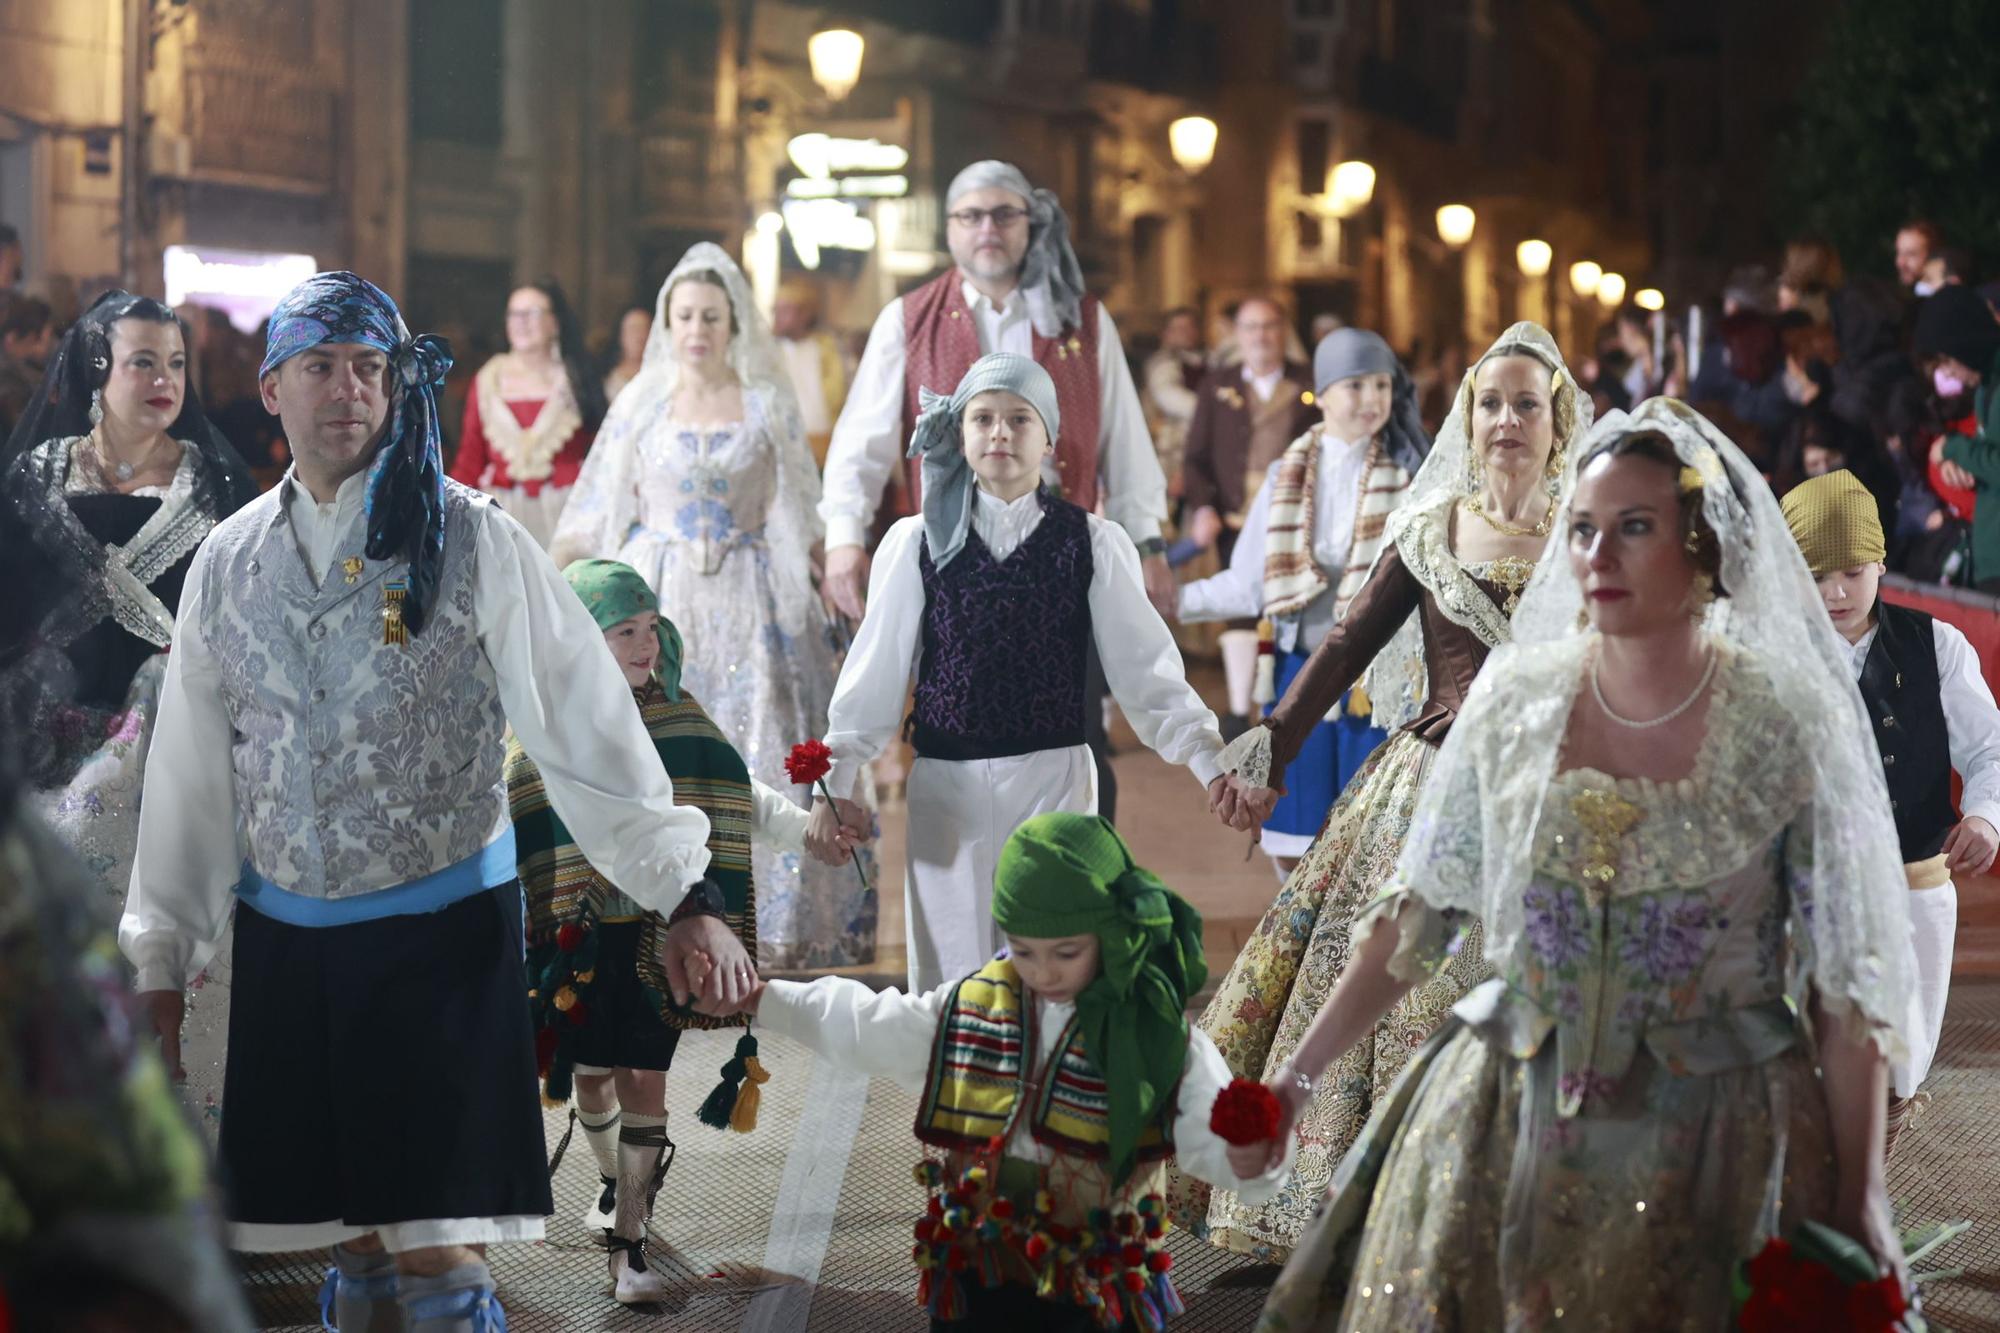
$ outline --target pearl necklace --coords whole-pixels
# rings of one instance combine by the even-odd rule
[[[1659,727],[1685,713],[1707,689],[1715,674],[1719,660],[1719,652],[1712,649],[1708,665],[1693,691],[1680,703],[1669,711],[1653,719],[1641,721],[1631,720],[1616,713],[1607,702],[1600,685],[1597,660],[1593,659],[1591,669],[1591,684],[1596,703],[1611,721],[1627,728],[1644,729]]]

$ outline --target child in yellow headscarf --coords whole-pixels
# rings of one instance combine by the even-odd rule
[[[844,1065],[891,1078],[921,1095],[915,1135],[933,1151],[915,1169],[929,1202],[916,1228],[920,1294],[938,1330],[1156,1329],[1180,1308],[1160,1245],[1166,1219],[1157,1188],[1162,1162],[1176,1157],[1182,1171],[1260,1200],[1275,1194],[1289,1170],[1289,1155],[1266,1171],[1263,1143],[1233,1149],[1211,1129],[1210,1116],[1231,1074],[1211,1041],[1186,1021],[1186,1004],[1206,979],[1199,915],[1133,858],[1112,825],[1094,815],[1051,812],[1028,819],[1005,843],[995,877],[992,912],[1010,952],[960,980],[915,997],[839,978],[759,984],[747,1002],[759,1022]]]
[[[1886,548],[1876,502],[1854,475],[1841,469],[1810,480],[1788,492],[1781,503],[1788,524],[1815,578],[1835,628],[1849,644],[1856,676],[1881,752],[1908,881],[1918,969],[1917,1010],[1909,1059],[1892,1065],[1886,1155],[1894,1145],[1937,1048],[1950,978],[1957,909],[1954,875],[1981,875],[1993,864],[2000,836],[2000,714],[1973,647],[1958,628],[1918,611],[1895,605],[1878,595]],[[1950,785],[1953,769],[1962,776],[1961,817],[1953,809]]]

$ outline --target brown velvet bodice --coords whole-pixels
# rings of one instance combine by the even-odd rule
[[[1442,743],[1491,649],[1475,632],[1446,617],[1435,597],[1405,565],[1398,547],[1387,547],[1341,622],[1321,641],[1264,724],[1273,729],[1273,784],[1314,727],[1357,680],[1413,612],[1420,616],[1427,678],[1427,695],[1416,717],[1401,727],[1433,745]],[[1473,583],[1499,607],[1508,591],[1493,581],[1473,577]]]

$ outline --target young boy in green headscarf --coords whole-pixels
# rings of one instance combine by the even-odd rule
[[[1154,1329],[1180,1309],[1160,1246],[1166,1220],[1157,1188],[1162,1163],[1175,1156],[1182,1171],[1261,1201],[1275,1194],[1290,1168],[1289,1155],[1266,1171],[1263,1143],[1233,1149],[1210,1129],[1210,1115],[1231,1074],[1210,1039],[1186,1020],[1186,1004],[1206,979],[1199,914],[1134,860],[1116,830],[1095,814],[1051,813],[1031,817],[1010,836],[997,860],[992,911],[1010,952],[962,979],[916,997],[839,978],[758,984],[745,1003],[760,1023],[848,1066],[883,1075],[921,1094],[915,1135],[933,1151],[916,1169],[930,1199],[916,1226],[920,1295],[938,1330]]]
[[[546,798],[541,773],[518,743],[511,740],[505,769],[528,919],[530,1000],[545,1097],[566,1100],[573,1077],[578,1117],[599,1167],[603,1187],[583,1225],[608,1232],[613,1296],[623,1304],[659,1300],[666,1283],[646,1266],[642,1245],[667,1146],[664,1078],[683,1029],[727,1026],[732,1022],[673,1008],[659,958],[667,920],[642,908],[590,866]],[[682,640],[643,577],[632,567],[606,559],[569,564],[563,574],[590,612],[623,673],[672,783],[676,802],[698,806],[709,819],[710,880],[722,891],[718,907],[751,958],[757,953],[749,846],[753,837],[794,853],[803,849],[808,812],[753,778],[741,756],[681,683]],[[823,858],[838,863],[864,831],[841,828],[842,845]]]

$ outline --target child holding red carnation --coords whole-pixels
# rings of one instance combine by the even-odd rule
[[[1171,632],[1147,599],[1136,549],[1124,532],[1044,488],[1043,463],[1059,430],[1056,390],[1048,372],[1028,357],[998,353],[977,360],[949,397],[925,389],[909,454],[922,460],[922,512],[891,527],[874,559],[865,615],[830,704],[831,793],[844,802],[856,792],[864,769],[902,729],[918,753],[908,780],[906,924],[911,991],[927,991],[982,965],[1000,945],[987,911],[996,859],[1009,833],[1035,813],[1096,810],[1096,770],[1085,739],[1087,657],[1094,644],[1111,692],[1140,740],[1214,790],[1222,744],[1215,717],[1188,684]],[[837,823],[833,809],[817,801],[810,839],[832,839]],[[914,676],[914,708],[905,724],[904,705]],[[864,823],[859,811],[843,809],[841,823]]]
[[[727,1021],[672,1008],[659,945],[668,921],[642,908],[589,864],[548,801],[537,765],[514,740],[505,765],[521,881],[528,909],[530,1003],[545,1097],[567,1100],[573,1079],[578,1119],[599,1167],[603,1187],[582,1223],[608,1240],[613,1298],[625,1304],[657,1300],[665,1294],[664,1280],[647,1268],[642,1241],[668,1148],[664,1078],[684,1028],[725,1026]],[[696,805],[708,817],[709,885],[696,889],[681,910],[718,912],[755,958],[756,920],[750,853],[752,838],[795,852],[803,846],[807,811],[752,777],[741,755],[681,684],[682,640],[642,576],[630,566],[606,559],[569,564],[563,574],[596,621],[629,686],[679,803]],[[866,838],[862,830],[841,830],[844,842]],[[748,989],[748,964],[734,984]],[[719,892],[720,902],[700,898],[703,889]]]
[[[1094,814],[1052,813],[1032,817],[1011,835],[999,857],[991,910],[1010,952],[955,982],[920,995],[876,991],[848,978],[759,982],[746,1004],[760,1026],[796,1039],[843,1066],[890,1078],[921,1095],[915,1135],[933,1151],[916,1171],[930,1197],[914,1228],[920,1293],[936,1328],[961,1333],[1157,1328],[1180,1307],[1161,1242],[1166,1221],[1157,1189],[1164,1161],[1175,1157],[1182,1171],[1259,1200],[1274,1196],[1290,1169],[1289,1150],[1267,1168],[1265,1141],[1234,1147],[1212,1125],[1257,1119],[1255,1105],[1216,1104],[1232,1079],[1212,1041],[1186,1021],[1186,1003],[1206,979],[1199,914],[1134,860],[1114,828]]]

